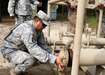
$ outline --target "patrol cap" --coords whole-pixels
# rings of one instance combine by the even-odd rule
[[[38,17],[41,19],[42,19],[42,21],[45,25],[49,25],[50,17],[48,17],[48,15],[44,12],[42,10],[38,10],[40,11],[35,15]]]

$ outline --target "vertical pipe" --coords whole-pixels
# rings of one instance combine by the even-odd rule
[[[83,25],[84,20],[85,6],[86,0],[78,0],[77,14],[76,25],[75,35],[74,40],[73,54],[73,59],[72,68],[71,75],[78,75],[79,64],[80,54],[80,49],[81,41],[82,37],[81,39],[82,35]]]
[[[2,16],[1,13],[2,15],[1,8],[2,8],[1,5],[1,0],[0,1],[0,24],[2,21]]]
[[[100,14],[99,17],[98,27],[97,34],[97,38],[100,37],[101,30],[102,22],[103,13],[103,9],[99,9]]]
[[[50,18],[51,12],[51,5],[48,0],[48,8],[47,13]],[[48,25],[47,30],[47,37],[51,36],[50,35],[50,25]]]

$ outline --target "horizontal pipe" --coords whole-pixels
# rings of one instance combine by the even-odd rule
[[[56,42],[55,45],[64,45],[68,43],[71,44],[73,41],[73,35],[68,35],[64,36],[64,34],[61,40],[58,36],[54,37],[54,36],[47,37],[47,41],[49,45],[53,45],[54,43],[55,42]],[[90,39],[84,36],[82,38],[82,43],[84,44],[88,44],[89,42],[89,45],[105,45],[105,38],[97,38],[93,37],[91,38],[90,36]]]
[[[54,43],[55,42],[56,42],[55,45],[64,45],[70,42],[71,42],[70,45],[73,41],[74,35],[70,33],[71,34],[62,34],[61,38],[63,39],[61,39],[60,40],[59,35],[56,34],[56,36],[54,35],[49,36],[51,37],[47,37],[47,41],[49,45],[53,45]],[[89,45],[105,45],[105,38],[97,38],[94,36],[90,36],[90,38],[87,38],[86,35],[82,35],[82,43],[84,44],[88,44],[89,42]]]
[[[80,66],[94,66],[94,65],[105,65],[105,58],[104,57],[105,57],[105,49],[81,49],[81,53],[80,53]],[[70,58],[67,57],[71,57],[68,55],[69,54],[67,50],[62,50],[60,51],[60,55],[63,55],[65,58],[63,61],[66,67],[68,63],[72,62],[72,61],[69,61]],[[71,54],[71,53],[70,54]],[[68,61],[69,61],[69,62]]]
[[[56,36],[54,35],[49,36],[51,37],[47,37],[47,40],[48,44],[53,45],[55,41],[56,43],[54,44],[58,45],[64,45],[68,43],[66,42],[71,42],[70,45],[73,41],[74,35],[70,33],[71,34],[62,34],[61,38],[63,39],[61,39],[58,37],[60,36],[56,34]],[[94,36],[90,36],[90,38],[87,38],[86,35],[82,35],[82,43],[84,44],[88,44],[89,42],[89,45],[105,45],[105,38],[97,38]]]
[[[53,4],[57,5],[69,5],[67,3],[63,2],[58,2]]]
[[[105,57],[104,59],[105,55],[105,49],[81,49],[80,58],[80,65],[85,66],[98,65],[105,65]]]
[[[82,38],[82,43],[85,44],[87,44],[89,40],[89,45],[105,45],[105,38],[91,38],[90,36],[90,39],[85,37]]]
[[[62,1],[64,0],[51,0],[47,2],[51,4]]]
[[[49,45],[55,45],[53,44],[58,45],[65,45],[66,47],[70,47],[71,43],[73,43],[73,37],[69,38],[71,37],[62,37],[62,39],[55,37],[47,37],[46,40]]]

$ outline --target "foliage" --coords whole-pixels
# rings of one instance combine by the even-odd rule
[[[90,24],[89,25],[89,27],[96,28],[97,24],[97,20],[96,17],[92,16],[88,16],[90,17],[87,17],[86,23]]]
[[[87,18],[86,19],[86,23],[90,24],[89,25],[89,27],[94,28],[96,28],[97,24],[98,26],[96,14],[96,10],[90,10],[90,9],[86,11]],[[68,13],[67,12],[65,13],[57,13],[57,20],[63,21],[67,21],[68,19]]]

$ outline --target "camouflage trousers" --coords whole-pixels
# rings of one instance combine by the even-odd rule
[[[11,54],[10,61],[14,66],[16,74],[17,73],[24,72],[24,71],[33,66],[33,63],[34,65],[37,60],[32,56],[28,53],[23,51],[18,50],[18,51],[15,52]]]

